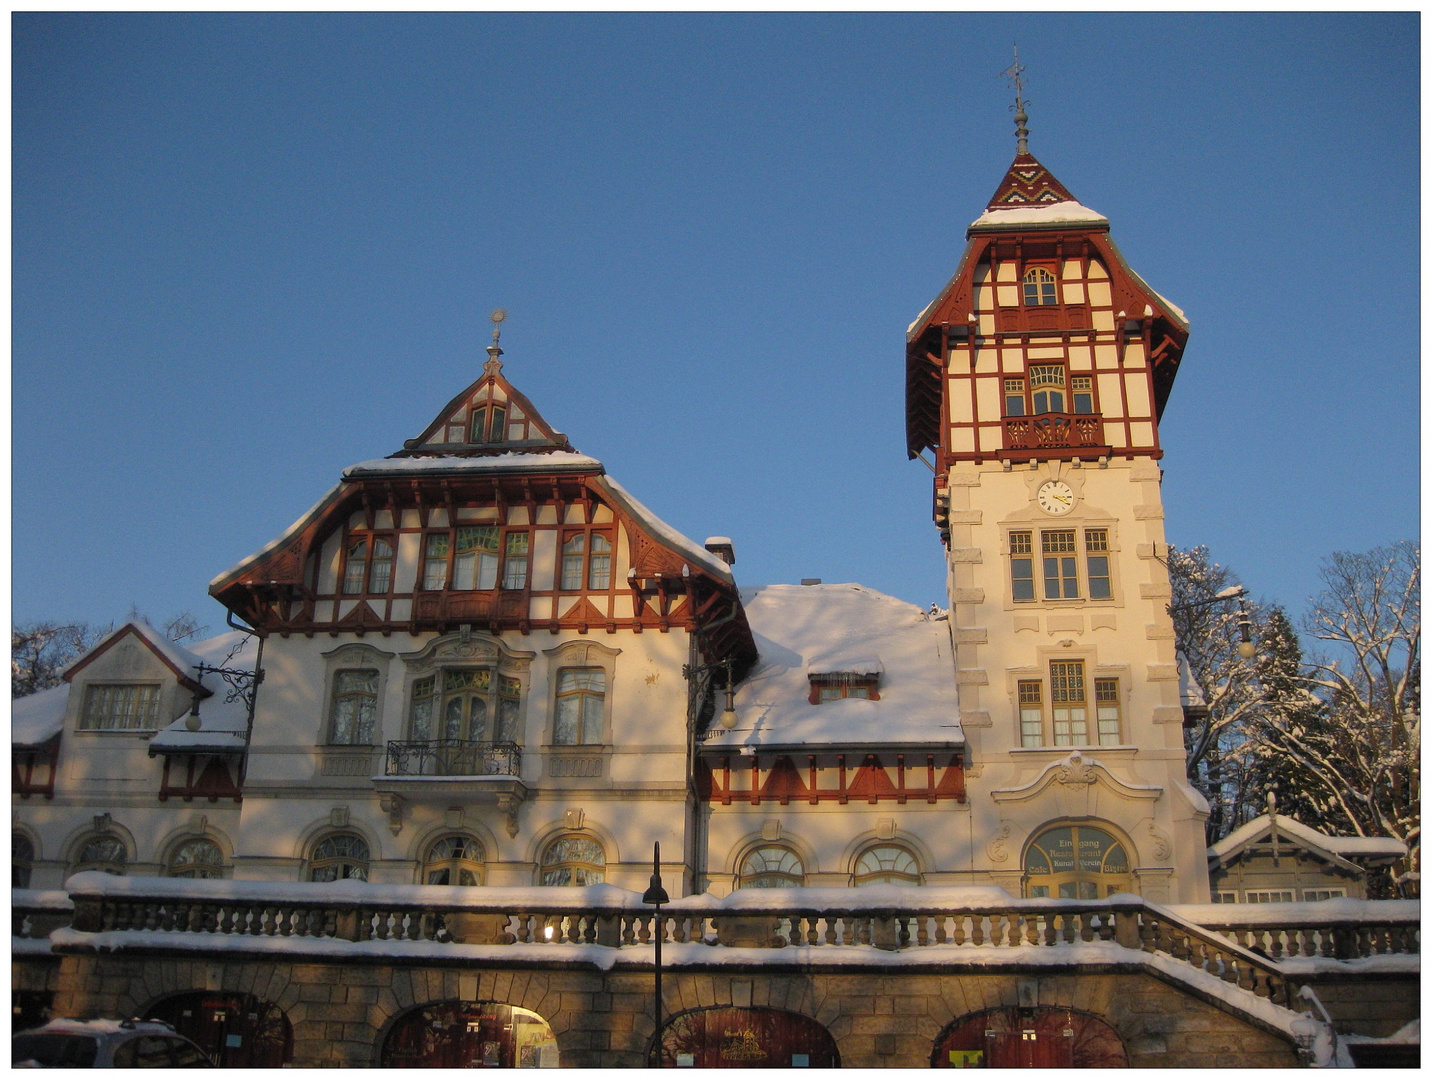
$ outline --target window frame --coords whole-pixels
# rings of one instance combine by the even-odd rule
[[[764,841],[750,846],[744,851],[736,867],[735,889],[799,887],[804,885],[807,874],[804,857],[792,845],[771,841]],[[799,873],[786,869],[786,859],[779,860],[773,867],[762,853],[779,851],[793,862]],[[758,870],[749,869],[751,860],[761,854],[765,866]],[[782,880],[767,883],[757,883],[760,878],[777,878]]]
[[[26,889],[30,887],[36,858],[36,845],[31,837],[22,832],[12,830],[12,888]],[[23,881],[16,880],[23,874]],[[22,845],[29,851],[22,851]]]
[[[1017,604],[1040,602],[1035,569],[1035,556],[1033,550],[1033,528],[1009,530],[1006,540],[1009,563],[1010,600]],[[1021,563],[1027,564],[1027,576],[1019,572]],[[1021,596],[1022,586],[1027,582],[1028,596]]]
[[[1027,266],[1020,280],[1021,307],[1028,308],[1058,307],[1060,302],[1058,276],[1048,265],[1036,264]],[[1031,289],[1034,290],[1035,299],[1031,302]]]
[[[463,522],[443,527],[423,529],[421,533],[419,566],[414,588],[415,592],[451,591],[464,593],[502,591],[517,592],[530,590],[533,529],[531,525],[508,525],[496,522]],[[466,529],[496,529],[496,546],[491,550],[473,548],[472,586],[458,586],[458,532]],[[509,565],[519,558],[524,568],[520,585],[509,585]],[[485,556],[492,559],[492,584],[484,588],[481,584]],[[526,550],[520,553],[512,551],[513,537],[525,537]],[[434,541],[441,541],[444,550],[439,554],[433,551]],[[429,584],[433,578],[440,578],[440,584]],[[441,571],[433,573],[440,565]]]
[[[470,833],[460,832],[445,832],[425,845],[423,858],[419,866],[419,884],[429,884],[462,887],[482,886],[485,882],[486,846],[481,839]],[[472,846],[463,854],[448,854],[440,858],[434,858],[439,845],[459,841]],[[446,882],[435,882],[431,880],[432,876],[447,872],[450,879]],[[463,872],[471,873],[475,881],[467,884],[461,880]],[[476,857],[471,853],[475,847]]]
[[[1049,660],[1049,680],[1050,732],[1053,737],[1051,745],[1058,747],[1089,747],[1087,664],[1081,659]],[[1082,741],[1077,741],[1075,724],[1082,728]],[[1069,729],[1061,733],[1060,723],[1066,724]],[[1061,711],[1065,714],[1061,721]]]
[[[381,743],[380,711],[379,707],[383,685],[383,671],[377,666],[368,667],[355,665],[336,666],[331,673],[329,681],[330,686],[326,745],[334,747],[370,747]],[[344,740],[338,738],[338,715],[340,703],[350,699],[371,701],[371,709],[366,740],[360,740],[362,715],[361,710],[354,716],[354,724],[351,738]],[[373,680],[372,692],[366,690],[340,689],[340,679],[345,675],[371,673]]]
[[[923,875],[919,857],[908,845],[892,840],[878,840],[864,846],[851,862],[851,887],[860,887],[879,884],[906,884],[923,885]],[[907,871],[881,866],[877,869],[862,872],[860,868],[863,860],[877,852],[886,850],[897,851],[907,858],[913,870]]]
[[[163,876],[169,878],[199,880],[221,880],[229,876],[223,848],[212,836],[188,836],[173,844],[165,859]],[[196,871],[192,873],[180,870],[177,861],[181,853],[199,845],[207,845],[212,848],[217,857],[215,862],[197,861],[186,864],[188,869]],[[211,874],[203,873],[204,869],[212,869],[216,872]]]
[[[614,588],[617,550],[615,528],[610,523],[594,526],[567,527],[559,530],[555,588],[559,593],[576,593],[581,592],[608,593]],[[606,582],[600,585],[595,584],[599,559],[604,565]],[[595,550],[595,539],[600,539],[606,546],[604,550]],[[569,551],[568,546],[581,539],[580,548]]]
[[[822,704],[837,700],[854,699],[880,701],[879,675],[859,672],[827,672],[809,674],[810,690],[808,700],[810,704]]]
[[[564,831],[552,837],[543,844],[538,858],[537,879],[540,885],[562,887],[602,884],[606,882],[608,861],[604,843],[597,836],[585,831]],[[588,845],[600,855],[600,861],[581,858],[548,859],[550,855],[561,845],[575,842]],[[548,879],[561,875],[563,871],[570,871],[570,880],[558,881]],[[587,880],[578,880],[579,874],[587,874]]]
[[[310,882],[325,883],[342,880],[369,880],[372,862],[372,848],[366,837],[351,829],[326,830],[310,844],[306,870],[306,880]],[[364,851],[361,859],[351,852],[336,852],[323,857],[319,854],[325,845],[341,839],[358,841]],[[335,873],[334,877],[319,878],[315,875],[322,869],[333,866],[340,870],[350,864],[361,867],[362,874]]]
[[[554,674],[554,702],[552,736],[552,745],[561,747],[600,746],[605,745],[609,688],[608,670],[603,666],[587,664],[582,666],[570,665],[557,668]],[[571,742],[560,738],[561,733],[563,702],[576,699],[577,738]],[[579,672],[599,676],[601,681],[600,693],[595,693],[590,687],[576,686],[564,693],[563,684],[568,675],[578,679]],[[600,728],[595,739],[587,738],[588,702],[596,701],[597,722]]]
[[[1122,696],[1119,677],[1111,676],[1097,676],[1092,677],[1093,689],[1093,711],[1095,746],[1112,746],[1123,745],[1122,716]],[[1106,739],[1105,723],[1112,723],[1112,739]],[[1106,710],[1113,715],[1105,716]]]
[[[498,662],[442,663],[416,674],[409,682],[406,695],[405,726],[407,740],[414,742],[436,742],[449,741],[447,730],[448,701],[465,699],[470,703],[462,707],[464,733],[457,741],[477,742],[484,745],[522,745],[522,723],[523,679],[504,671]],[[481,690],[447,685],[451,674],[486,671],[489,675],[487,688]],[[471,739],[471,703],[476,699],[484,704],[484,734],[492,736],[477,740]],[[422,734],[418,725],[418,708],[429,703],[428,731]],[[423,687],[430,681],[431,688]]]
[[[162,683],[146,681],[104,681],[87,683],[76,722],[76,731],[132,734],[157,732],[163,725],[160,715],[164,687]],[[118,726],[112,721],[123,717],[123,712],[107,712],[97,717],[99,707],[93,707],[101,694],[113,694],[120,691],[132,691],[135,698],[130,714],[137,722],[130,726]],[[142,703],[139,699],[143,691],[149,691],[149,700]],[[102,724],[94,720],[110,721]]]
[[[1042,604],[1081,606],[1085,603],[1117,605],[1119,598],[1116,570],[1115,528],[1112,523],[1089,524],[1074,521],[1055,525],[1038,522],[1018,522],[1006,527],[1004,538],[1006,566],[1007,603],[1011,605]],[[1051,583],[1055,586],[1060,595],[1051,595]],[[1061,536],[1073,537],[1069,540],[1055,540]]]
[[[117,876],[127,876],[130,854],[129,846],[123,838],[113,830],[90,833],[75,846],[74,867],[71,873],[77,873],[88,870],[97,870]],[[107,841],[112,842],[118,849],[121,858],[86,858],[92,847]]]

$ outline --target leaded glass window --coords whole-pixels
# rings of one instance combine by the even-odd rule
[[[1094,412],[1093,403],[1092,376],[1073,376],[1070,381],[1073,406],[1073,412],[1077,414],[1090,414]]]
[[[803,862],[795,852],[786,847],[774,845],[764,845],[751,850],[742,860],[738,875],[738,888],[775,888],[802,885],[804,880]]]
[[[435,698],[436,676],[428,676],[414,681],[412,685],[412,701],[410,713],[410,739],[417,741],[426,741],[433,738],[433,714],[436,702]]]
[[[1032,393],[1034,414],[1057,413],[1065,413],[1065,372],[1062,365],[1032,365],[1029,370],[1030,385]]]
[[[1024,380],[1019,378],[1006,378],[1003,383],[1004,389],[1005,416],[1025,416]]]
[[[1088,744],[1088,738],[1084,665],[1082,661],[1052,661],[1050,667],[1050,679],[1054,746],[1082,746]]]
[[[547,847],[541,859],[541,884],[563,886],[600,884],[605,881],[605,854],[600,844],[593,839],[578,835],[566,835],[558,838]]]
[[[506,537],[502,588],[510,590],[520,590],[526,587],[529,563],[529,547],[530,537],[527,532],[509,532]]]
[[[482,885],[485,854],[482,844],[473,837],[462,835],[451,835],[439,839],[429,850],[423,869],[423,882],[430,885],[446,885],[475,886]]]
[[[455,551],[453,563],[453,588],[465,590],[478,589],[493,589],[496,585],[498,566],[498,547],[499,527],[495,526],[465,526],[456,528]]]
[[[167,876],[178,878],[205,879],[221,879],[224,875],[222,850],[212,841],[204,838],[195,838],[182,843],[174,850],[167,868]]]
[[[580,745],[601,743],[603,734],[606,681],[606,672],[599,668],[571,668],[560,671],[558,678],[554,743],[560,745]]]
[[[1096,715],[1098,731],[1098,741],[1100,745],[1118,745],[1121,741],[1118,680],[1114,678],[1095,678],[1095,689]]]
[[[1077,559],[1075,553],[1075,534],[1073,530],[1047,530],[1042,533],[1043,567],[1046,599],[1070,599],[1079,597],[1077,573]]]
[[[87,841],[80,850],[75,868],[76,872],[88,870],[98,870],[118,876],[125,875],[127,863],[127,850],[123,841],[113,835],[104,835],[95,837]]]
[[[376,714],[379,673],[375,669],[339,670],[334,676],[331,730],[331,745],[371,745]]]
[[[492,672],[488,669],[456,669],[443,671],[443,708],[444,738],[451,740],[485,741],[487,737],[487,698],[491,690]]]
[[[1021,745],[1025,747],[1037,747],[1043,744],[1042,683],[1037,680],[1023,680],[1018,682]]]
[[[894,844],[882,844],[866,849],[856,861],[852,882],[857,886],[876,884],[920,884],[920,873],[918,863],[913,854],[902,846]]]
[[[520,683],[517,679],[499,675],[498,720],[495,742],[514,743],[519,742]]]
[[[156,730],[158,726],[158,710],[160,687],[156,684],[93,684],[87,687],[85,701],[78,727],[82,730]]]
[[[476,444],[486,443],[486,407],[474,407],[471,413],[469,442]]]
[[[1047,270],[1036,266],[1027,271],[1023,279],[1024,302],[1026,306],[1045,306],[1057,304],[1055,277]]]
[[[488,441],[494,443],[506,442],[506,411],[504,407],[495,405],[491,409],[492,414]]]
[[[442,590],[446,583],[450,538],[446,533],[426,535],[425,542],[422,581],[423,590]]]
[[[1106,529],[1087,529],[1085,534],[1088,586],[1090,599],[1110,599],[1112,595],[1108,550],[1108,533]]]
[[[359,594],[363,591],[367,562],[368,544],[366,540],[357,540],[348,547],[345,565],[343,588],[344,594]]]
[[[1025,855],[1026,896],[1093,900],[1132,890],[1133,885],[1128,858],[1123,845],[1105,830],[1086,825],[1065,825],[1048,829],[1035,838]]]
[[[370,858],[368,845],[361,837],[350,833],[336,833],[325,837],[315,846],[311,861],[310,880],[316,882],[329,882],[346,879],[367,880]]]

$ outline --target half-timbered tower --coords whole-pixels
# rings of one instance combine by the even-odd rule
[[[910,326],[907,335],[907,443],[910,456],[934,453],[934,520],[945,543],[962,724],[968,743],[975,872],[1026,895],[1105,895],[1111,890],[1140,892],[1154,900],[1205,900],[1203,800],[1185,781],[1180,705],[1161,507],[1158,425],[1188,338],[1186,317],[1130,269],[1110,237],[1108,219],[1084,206],[1028,151],[1021,109],[1018,153],[982,215],[969,226],[965,251],[954,277]]]

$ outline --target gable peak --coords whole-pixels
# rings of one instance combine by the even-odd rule
[[[1027,149],[1022,149],[1016,156],[986,208],[991,211],[1078,201]]]

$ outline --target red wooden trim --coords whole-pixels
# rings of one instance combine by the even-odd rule
[[[925,757],[925,781],[922,787],[912,787],[905,754],[897,754],[896,779],[893,783],[876,755],[868,754],[852,776],[845,768],[845,754],[836,755],[837,788],[822,788],[819,783],[822,769],[831,770],[831,765],[821,766],[817,755],[809,753],[807,778],[803,778],[789,755],[776,755],[762,778],[759,753],[752,757],[748,787],[734,789],[729,755],[721,755],[721,780],[709,769],[710,782],[703,797],[711,804],[731,805],[734,798],[751,805],[766,803],[789,805],[792,798],[803,799],[812,805],[824,802],[848,803],[851,798],[863,799],[869,804],[887,801],[904,804],[913,799],[933,804],[942,801],[965,802],[967,798],[962,754],[952,753],[937,779],[937,754],[927,753]]]

